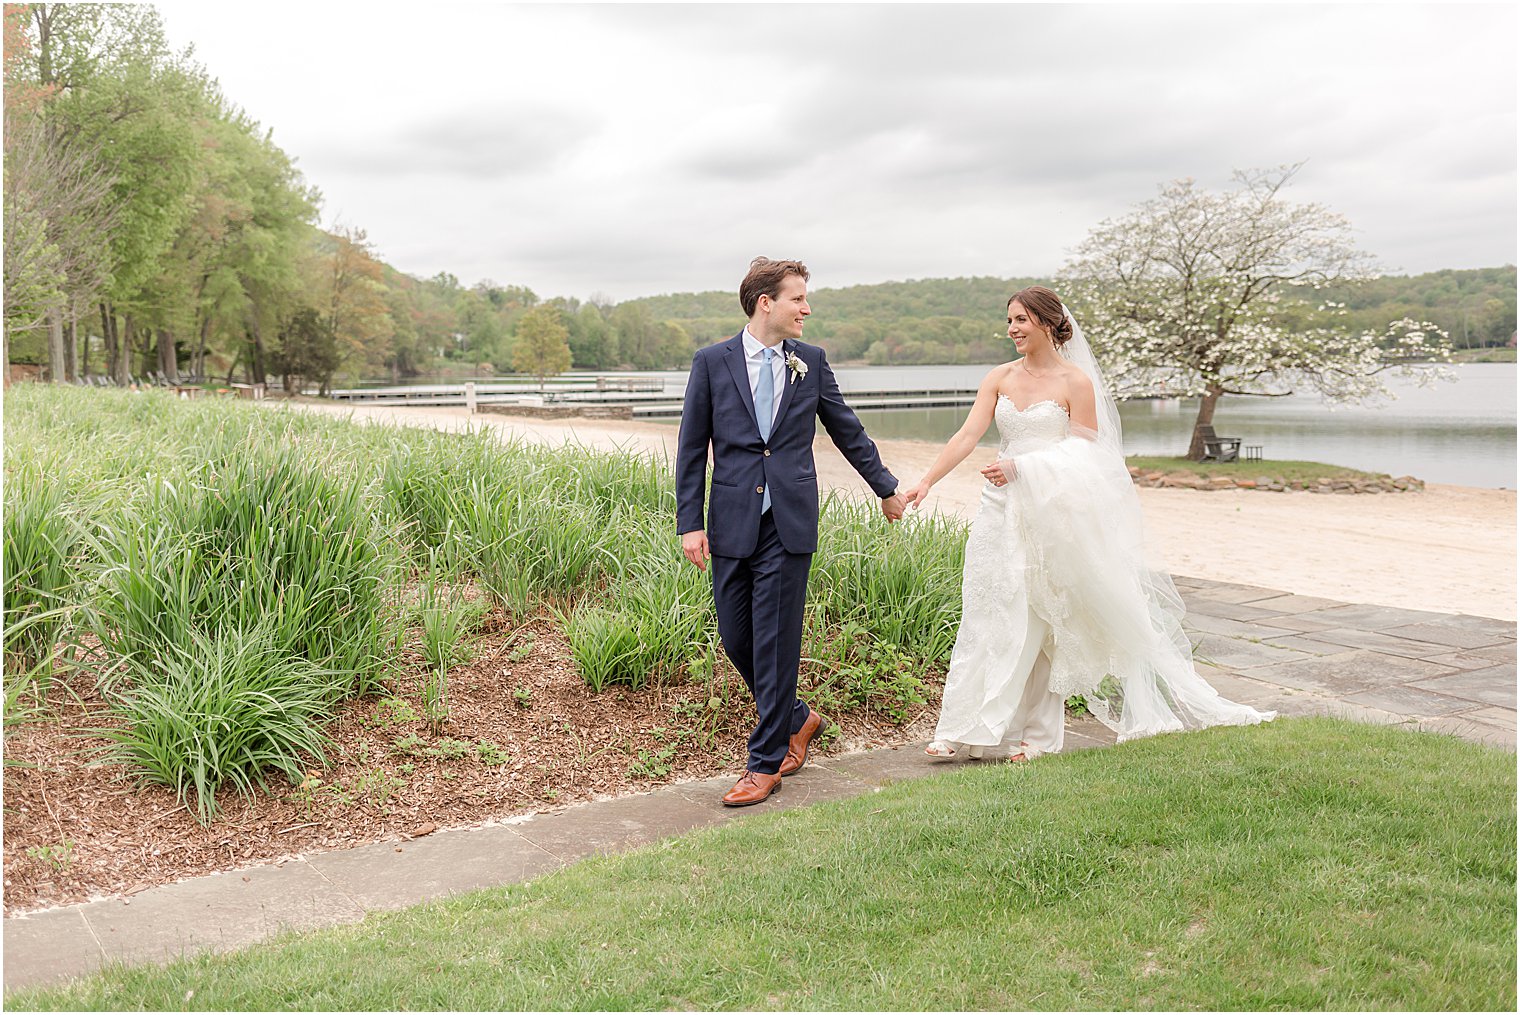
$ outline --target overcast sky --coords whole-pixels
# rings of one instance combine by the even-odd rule
[[[322,223],[362,226],[384,260],[418,277],[449,270],[468,285],[487,278],[549,295],[626,297],[735,287],[754,254],[807,260],[815,287],[961,275],[1050,276],[1096,223],[1155,195],[1159,183],[1184,176],[1221,188],[1234,170],[1308,160],[1289,194],[1342,212],[1389,272],[1513,264],[1516,250],[1516,12],[1512,5],[820,5],[532,6],[480,3],[173,3],[158,3],[173,46],[190,45],[230,98],[266,126],[322,194]]]

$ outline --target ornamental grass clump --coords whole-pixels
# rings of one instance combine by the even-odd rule
[[[379,491],[386,514],[397,527],[403,529],[417,565],[430,559],[449,568],[450,577],[461,577],[469,570],[467,533],[462,523],[478,490],[474,484],[480,477],[490,476],[493,484],[512,481],[512,457],[503,452],[503,446],[488,433],[456,434],[390,431],[386,444],[366,456],[378,462]]]
[[[325,765],[326,738],[321,729],[351,685],[351,675],[296,656],[279,643],[272,623],[245,629],[191,630],[187,643],[165,645],[153,658],[135,657],[126,662],[127,673],[105,692],[122,725],[93,731],[110,742],[102,758],[135,766],[143,781],[169,786],[203,824],[209,824],[217,810],[217,792],[227,784],[246,796],[265,784],[265,772],[272,769],[283,773],[294,783],[300,783],[304,765]]]
[[[489,492],[482,490],[465,522],[472,548],[472,559],[483,584],[516,613],[525,612],[552,599],[567,600],[610,574],[619,566],[614,541],[615,527],[591,505],[548,483]]]
[[[660,685],[676,679],[691,660],[706,653],[717,626],[709,575],[696,570],[682,557],[670,551],[672,518],[661,513],[632,511],[618,533],[620,570],[601,594],[581,598],[574,607],[559,613],[579,673],[595,691],[612,683],[637,688],[651,682]]]
[[[618,535],[627,529],[627,516],[674,500],[670,477],[652,460],[574,447],[555,449],[535,447],[483,433],[397,436],[381,465],[379,486],[390,517],[406,529],[416,557],[435,554],[455,579],[472,576],[513,614],[524,615],[550,602],[566,602],[617,572]]]
[[[394,534],[379,522],[370,489],[346,476],[340,462],[294,448],[249,448],[205,473],[200,483],[163,483],[116,525],[102,525],[95,547],[102,564],[86,620],[105,658],[98,670],[104,691],[128,725],[111,757],[139,764],[148,777],[186,794],[193,787],[203,821],[215,811],[215,788],[228,778],[245,791],[258,781],[261,764],[292,771],[296,756],[321,744],[318,727],[340,700],[375,687],[392,619],[387,588],[394,573]]]
[[[81,547],[81,531],[62,487],[49,481],[38,464],[28,463],[7,474],[4,502],[4,605],[3,609],[4,649],[8,668],[28,669],[50,656],[63,630],[68,607],[74,605],[77,589],[77,560]]]
[[[572,446],[550,452],[550,460],[563,474],[566,487],[578,501],[594,506],[602,518],[613,518],[631,513],[664,512],[673,516],[675,509],[675,487],[668,461],[649,455],[604,452],[582,447]]]
[[[387,617],[385,589],[394,572],[393,537],[377,520],[369,490],[342,473],[341,461],[314,459],[292,448],[234,456],[199,486],[162,484],[141,514],[102,530],[100,555],[105,564],[94,609],[94,630],[111,656],[146,664],[170,646],[190,644],[192,631],[219,632],[267,626],[272,643],[283,652],[349,675],[356,693],[368,689],[380,658]]]
[[[830,629],[851,626],[880,643],[900,647],[920,664],[947,664],[961,612],[961,585],[966,534],[964,522],[932,516],[915,516],[888,527],[872,506],[852,503],[830,496],[825,503],[820,524],[819,545],[810,574],[809,603],[820,611],[820,618]]]

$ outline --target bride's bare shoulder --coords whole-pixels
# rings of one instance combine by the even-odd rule
[[[1014,365],[1013,361],[993,366],[984,377],[980,387],[985,388],[989,386],[1000,387]]]
[[[1091,394],[1092,390],[1091,380],[1086,373],[1074,364],[1067,363],[1063,372],[1065,382],[1073,391],[1081,391]]]

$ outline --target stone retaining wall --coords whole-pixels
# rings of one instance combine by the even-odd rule
[[[1393,478],[1387,476],[1355,479],[1320,479],[1312,481],[1289,481],[1279,476],[1262,475],[1252,479],[1218,476],[1206,477],[1187,472],[1144,471],[1130,466],[1129,471],[1136,485],[1153,488],[1176,488],[1206,490],[1246,489],[1279,492],[1297,490],[1320,494],[1372,494],[1422,491],[1425,482],[1409,476]]]

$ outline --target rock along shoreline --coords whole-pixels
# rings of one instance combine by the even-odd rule
[[[1282,477],[1264,475],[1251,479],[1220,476],[1204,477],[1188,472],[1146,471],[1131,466],[1128,470],[1135,485],[1150,488],[1173,488],[1211,491],[1244,489],[1275,492],[1306,491],[1310,493],[1343,495],[1421,492],[1425,487],[1424,481],[1408,476],[1394,478],[1386,476],[1350,479],[1321,478],[1310,481],[1297,480],[1289,481]]]

